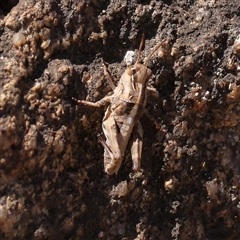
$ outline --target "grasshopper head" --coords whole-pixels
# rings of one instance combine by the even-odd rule
[[[128,67],[126,71],[127,71],[127,74],[132,78],[130,79],[134,79],[134,82],[137,83],[146,84],[147,80],[148,81],[152,74],[152,71],[143,64],[137,63],[136,63],[133,65]]]
[[[166,42],[166,38],[157,45],[155,47],[150,53],[144,61],[144,63],[143,64],[139,63],[142,49],[144,42],[144,35],[143,33],[142,37],[138,53],[138,56],[135,64],[127,68],[126,72],[131,78],[133,82],[137,83],[146,84],[147,80],[148,81],[152,74],[152,71],[148,68],[146,67],[147,63],[151,57],[159,48],[161,46]]]

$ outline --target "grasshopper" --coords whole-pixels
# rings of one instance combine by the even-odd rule
[[[80,104],[82,104],[94,107],[101,107],[108,103],[109,105],[106,110],[105,115],[102,121],[102,128],[106,139],[100,135],[98,137],[104,148],[104,168],[106,173],[110,175],[117,173],[120,167],[128,144],[130,144],[133,165],[132,169],[135,171],[139,171],[140,167],[142,148],[143,131],[141,126],[140,119],[144,113],[153,120],[158,129],[161,128],[145,108],[147,99],[147,93],[148,91],[147,84],[152,74],[152,72],[146,65],[153,54],[167,40],[165,39],[159,43],[147,57],[142,65],[140,62],[140,56],[144,41],[144,34],[143,36],[140,45],[137,59],[135,64],[128,66],[124,73],[122,75],[116,87],[115,86],[108,71],[107,70],[106,65],[103,65],[105,75],[107,75],[110,84],[113,90],[113,94],[109,96],[106,96],[102,99],[94,103],[89,101],[73,99]]]

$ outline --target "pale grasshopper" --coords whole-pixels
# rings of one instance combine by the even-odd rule
[[[121,165],[128,143],[130,143],[133,166],[133,171],[139,171],[141,158],[142,148],[143,131],[140,120],[144,112],[152,120],[158,129],[161,129],[158,124],[148,112],[145,108],[147,99],[147,93],[148,89],[147,84],[152,74],[152,72],[146,65],[153,54],[167,40],[165,39],[158,44],[147,57],[142,65],[140,62],[140,56],[144,41],[144,34],[143,36],[140,45],[137,59],[134,65],[128,66],[124,73],[122,75],[116,88],[115,86],[105,64],[103,64],[104,72],[107,76],[110,84],[113,90],[113,94],[109,96],[106,96],[102,99],[94,103],[89,101],[73,99],[82,104],[95,107],[100,107],[108,103],[109,104],[102,122],[102,126],[106,141],[100,134],[98,137],[104,148],[104,168],[106,173],[110,175],[117,173]]]

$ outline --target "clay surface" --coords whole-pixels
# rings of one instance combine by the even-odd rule
[[[0,5],[0,213],[0,239],[63,240],[67,239],[176,240],[238,240],[240,233],[240,92],[240,0],[212,0],[148,0],[142,1],[110,0],[106,1],[88,0],[24,0],[16,1],[12,0]],[[142,160],[142,172],[132,173],[131,154],[128,150],[117,176],[108,176],[103,169],[103,148],[97,139],[97,134],[102,132],[101,124],[105,109],[78,105],[71,98],[86,99],[94,102],[111,93],[111,89],[103,73],[101,58],[109,64],[109,70],[116,85],[126,66],[123,60],[127,51],[137,51],[143,33],[145,33],[145,47],[142,54],[142,59],[147,56],[157,43],[166,38],[167,42],[153,57],[148,64],[154,74],[150,82],[158,91],[160,96],[149,98],[147,108],[167,133],[158,132],[153,124],[145,115],[141,121],[144,133]]]

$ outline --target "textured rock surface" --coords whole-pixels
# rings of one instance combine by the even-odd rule
[[[17,1],[11,0],[0,12],[0,192],[0,239],[162,239],[199,239],[203,240],[238,239],[240,234],[240,186],[239,182],[240,148],[240,30],[240,1],[214,0],[133,1],[119,0],[115,1],[23,0]],[[146,37],[144,56],[164,37],[169,40],[148,65],[154,73],[152,81],[160,94],[159,99],[150,99],[146,107],[167,131],[166,135],[161,134],[147,118],[143,116],[144,144],[142,162],[142,172],[133,174],[131,170],[131,157],[129,151],[117,176],[107,176],[103,170],[103,149],[96,136],[101,130],[101,121],[105,110],[76,105],[72,97],[96,101],[112,90],[103,75],[101,57],[109,64],[109,70],[117,83],[125,67],[122,61],[126,52],[137,49],[143,32]]]

